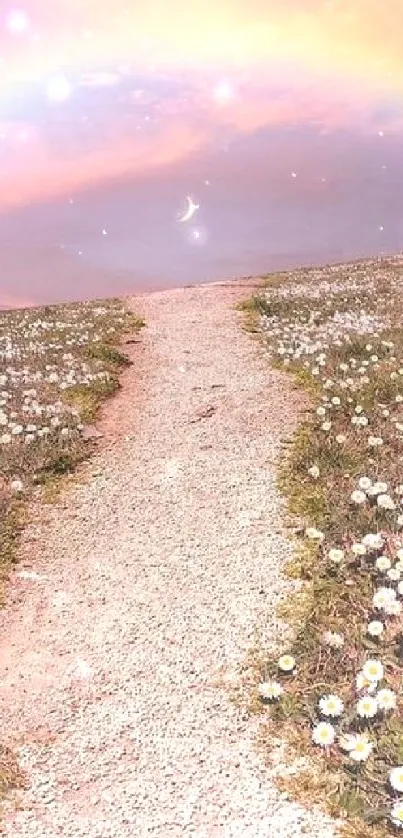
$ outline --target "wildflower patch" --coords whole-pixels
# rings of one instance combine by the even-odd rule
[[[302,521],[303,541],[293,568],[307,583],[301,594],[295,593],[286,611],[292,623],[293,610],[299,611],[294,639],[280,661],[267,657],[262,662],[257,694],[277,732],[290,740],[301,756],[312,755],[331,791],[328,801],[330,812],[351,818],[345,835],[383,837],[403,829],[403,274],[403,256],[278,274],[272,286],[269,281],[253,301],[262,336],[273,364],[295,375],[297,382],[308,386],[313,404],[280,468],[279,483],[288,498],[290,511]],[[298,776],[292,786],[298,791]]]
[[[24,522],[24,507],[34,488],[59,475],[72,471],[78,462],[86,457],[90,449],[85,437],[85,423],[92,420],[102,400],[118,387],[117,373],[128,361],[115,346],[124,332],[136,330],[142,325],[126,308],[121,300],[100,301],[0,312],[0,579],[6,575],[8,564],[14,559],[16,538]]]

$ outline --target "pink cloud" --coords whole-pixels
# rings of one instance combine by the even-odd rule
[[[99,147],[88,152],[78,145],[74,155],[69,157],[45,146],[38,133],[26,131],[28,136],[22,141],[12,140],[12,152],[2,173],[2,188],[0,198],[0,208],[6,209],[69,194],[75,190],[127,176],[145,177],[159,167],[165,167],[184,159],[216,142],[222,131],[225,138],[249,135],[263,128],[282,125],[287,126],[312,125],[320,134],[346,128],[371,133],[375,130],[372,114],[374,105],[369,96],[357,90],[350,92],[338,88],[337,94],[331,94],[328,85],[308,82],[279,93],[270,90],[270,85],[259,88],[250,81],[241,87],[232,100],[224,105],[216,102],[209,88],[204,87],[187,103],[171,101],[168,106],[162,106],[158,122],[153,133],[134,133],[123,124],[109,126],[107,113],[105,117],[105,138],[100,130]],[[388,131],[401,130],[401,119],[388,123]]]

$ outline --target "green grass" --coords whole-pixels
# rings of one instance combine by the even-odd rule
[[[0,436],[2,440],[0,447],[0,594],[10,566],[17,558],[18,538],[25,521],[32,492],[42,486],[45,501],[54,498],[61,486],[60,477],[69,474],[94,450],[95,443],[83,439],[83,426],[95,422],[103,401],[119,388],[119,374],[130,362],[120,347],[123,337],[138,332],[144,324],[128,310],[122,300],[107,300],[0,312]],[[14,492],[15,481],[21,481],[22,492]]]
[[[277,660],[262,652],[258,661],[256,680],[280,679],[285,691],[280,701],[264,705],[254,697],[251,705],[263,712],[266,750],[274,733],[289,742],[290,754],[309,758],[309,766],[303,773],[283,780],[282,785],[303,801],[325,805],[332,815],[341,815],[348,820],[343,834],[352,838],[386,838],[394,831],[389,815],[392,805],[401,797],[387,784],[390,769],[403,763],[403,719],[402,686],[403,616],[378,615],[371,604],[374,591],[384,585],[396,586],[377,570],[376,559],[380,551],[368,551],[366,556],[356,556],[350,548],[370,532],[382,533],[385,552],[398,572],[397,552],[403,542],[398,516],[403,511],[397,489],[403,482],[403,260],[390,259],[285,273],[265,278],[261,292],[241,306],[254,330],[258,328],[273,365],[289,372],[296,384],[306,390],[312,408],[301,420],[291,445],[284,449],[278,476],[279,488],[287,498],[289,513],[304,531],[311,526],[321,531],[322,539],[315,543],[303,536],[287,569],[289,577],[303,581],[302,592],[293,592],[279,614],[293,626],[293,638],[287,650],[298,662],[292,677],[279,674]],[[386,672],[382,684],[397,693],[397,708],[386,715],[379,712],[374,719],[363,720],[357,716],[355,678],[368,657],[382,660]],[[343,699],[345,710],[339,722],[335,720],[336,744],[324,752],[312,743],[312,729],[323,717],[317,708],[321,696],[334,693]],[[395,510],[385,510],[369,499],[359,507],[350,500],[361,476],[387,483],[387,492],[395,504]],[[338,736],[344,732],[367,732],[375,746],[367,761],[357,764],[338,745]],[[385,629],[379,640],[368,635],[367,623],[376,617],[383,620]],[[336,650],[323,644],[323,637],[328,631],[344,636],[344,646]],[[344,561],[338,566],[328,560],[328,551],[334,547],[344,549]],[[367,417],[368,425],[351,424],[353,415]],[[308,470],[316,465],[320,475],[313,479]],[[374,448],[369,440],[382,438],[382,444]],[[322,430],[322,421],[331,420],[330,430]],[[316,408],[325,408],[325,417],[318,417]],[[341,404],[331,404],[334,396]]]

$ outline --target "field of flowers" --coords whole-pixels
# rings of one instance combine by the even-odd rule
[[[86,425],[92,421],[102,400],[117,388],[119,369],[129,361],[116,347],[124,333],[137,331],[142,325],[126,308],[121,300],[98,301],[0,312],[0,584],[14,555],[16,540],[24,518],[23,511],[34,489],[59,475],[73,471],[75,466],[87,456],[93,445],[85,436]]]
[[[326,799],[330,812],[348,817],[344,835],[383,838],[403,828],[403,295],[403,257],[273,275],[250,305],[273,364],[289,371],[309,392],[311,406],[284,458],[279,481],[302,537],[288,573],[305,581],[300,593],[294,593],[285,610],[295,628],[294,639],[280,660],[263,660],[257,690],[269,725],[289,741],[299,756],[310,756],[308,768],[288,782],[288,788],[322,802]]]

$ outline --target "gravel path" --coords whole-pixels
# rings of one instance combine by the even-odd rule
[[[256,722],[246,720],[228,697],[240,680],[239,668],[254,641],[256,624],[270,645],[281,636],[274,609],[286,588],[280,565],[290,552],[280,525],[281,507],[275,487],[274,466],[281,438],[295,427],[296,397],[281,374],[270,370],[261,350],[241,328],[233,304],[252,292],[246,282],[181,289],[134,298],[133,307],[148,322],[139,344],[129,346],[135,364],[125,373],[123,389],[108,407],[101,426],[105,436],[103,449],[83,470],[79,481],[26,532],[23,560],[14,572],[6,609],[0,614],[0,738],[16,743],[30,783],[15,811],[10,802],[5,811],[4,833],[7,837],[124,838],[197,836],[201,838],[298,838],[303,835],[330,838],[333,826],[318,813],[306,812],[278,792],[255,750]]]

